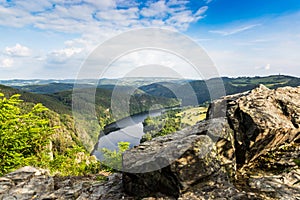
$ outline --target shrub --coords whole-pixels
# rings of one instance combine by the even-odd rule
[[[1,92],[0,94],[0,142],[1,146],[0,151],[0,176],[22,166],[28,165],[41,166],[47,165],[47,160],[49,160],[49,148],[46,147],[50,144],[50,137],[54,129],[49,126],[49,121],[39,115],[48,109],[39,104],[37,104],[27,112],[22,111],[20,107],[21,100],[19,99],[20,95],[14,95],[9,98],[5,98]]]
[[[0,95],[0,169],[0,176],[1,176],[23,166],[31,166],[49,169],[51,173],[64,176],[71,175],[84,175],[90,173],[96,173],[101,170],[100,168],[100,164],[94,156],[90,156],[88,152],[82,147],[75,143],[69,146],[66,144],[64,148],[54,142],[53,143],[54,130],[59,127],[54,127],[49,121],[49,113],[47,108],[40,104],[33,105],[25,104],[19,99],[20,95],[14,95],[9,98],[5,98],[1,92]]]
[[[103,162],[107,169],[111,171],[117,170],[121,170],[122,168],[122,155],[125,151],[129,149],[130,143],[128,142],[119,142],[118,145],[118,150],[110,150],[106,148],[102,148],[101,150],[103,154],[104,158]]]

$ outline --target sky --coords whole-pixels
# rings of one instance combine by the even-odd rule
[[[153,27],[162,28],[178,32],[185,35],[197,43],[207,54],[214,63],[220,76],[236,77],[241,76],[262,76],[274,74],[282,74],[300,77],[299,65],[300,61],[300,0],[193,0],[189,1],[185,0],[73,0],[0,0],[0,79],[28,79],[37,78],[46,79],[53,78],[57,79],[76,78],[82,66],[91,53],[104,42],[130,30]],[[120,72],[130,66],[146,66],[150,69],[153,65],[180,66],[179,74],[188,71],[187,63],[171,55],[144,50],[127,54],[115,62],[108,77],[114,78],[122,76]]]

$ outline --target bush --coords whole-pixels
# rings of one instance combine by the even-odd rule
[[[0,176],[22,166],[30,165],[43,167],[50,158],[49,151],[50,137],[54,130],[49,125],[49,121],[43,118],[40,114],[47,110],[43,105],[37,104],[27,112],[22,111],[20,107],[21,100],[19,99],[20,95],[13,95],[8,99],[0,92],[0,142],[1,146],[0,151]]]
[[[53,139],[56,127],[49,122],[49,116],[51,119],[51,112],[48,112],[47,108],[40,104],[33,105],[24,103],[19,99],[20,95],[14,95],[9,98],[5,98],[1,92],[0,95],[0,170],[0,176],[1,176],[23,166],[31,166],[49,169],[51,173],[64,176],[71,175],[84,175],[90,173],[96,173],[101,170],[100,168],[100,164],[93,155],[91,157],[85,149],[74,142],[72,145],[68,146],[68,144],[64,145],[64,149],[60,145],[60,140],[57,145]]]
[[[125,151],[129,149],[130,143],[128,142],[119,142],[118,145],[118,152],[117,150],[113,150],[113,151],[106,148],[102,148],[101,150],[103,154],[104,158],[103,162],[105,166],[106,166],[108,170],[112,171],[117,170],[121,170],[122,168],[122,155]]]
[[[61,176],[75,175],[76,176],[90,174],[95,174],[99,171],[101,170],[100,167],[100,162],[98,162],[94,156],[89,156],[82,147],[74,146],[73,147],[68,149],[62,154],[54,153],[54,158],[53,160],[49,162],[49,168],[51,172],[51,173],[60,175]]]

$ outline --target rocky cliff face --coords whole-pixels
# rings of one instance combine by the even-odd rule
[[[249,92],[225,97],[215,101],[211,104],[206,120],[170,135],[159,137],[144,143],[126,152],[123,156],[123,174],[116,174],[104,183],[98,183],[91,177],[84,177],[76,181],[72,178],[61,181],[49,176],[42,170],[32,169],[26,172],[27,168],[12,173],[0,178],[0,199],[8,199],[13,196],[17,199],[143,199],[179,199],[183,200],[200,199],[300,199],[300,184],[293,184],[300,179],[300,168],[295,164],[294,159],[300,159],[300,87],[294,88],[288,87],[270,90],[262,85]]]
[[[246,199],[295,199],[300,198],[300,186],[294,184],[300,177],[299,170],[293,160],[300,157],[300,131],[299,127],[300,113],[300,87],[296,88],[287,87],[274,90],[270,90],[261,84],[259,87],[249,92],[225,97],[212,103],[206,121],[201,122],[194,126],[164,137],[156,138],[152,141],[146,142],[125,153],[124,160],[123,186],[126,192],[138,197],[156,196],[160,193],[180,199],[215,199],[219,198]]]
[[[115,174],[109,177],[105,182],[97,180],[96,176],[72,177],[52,177],[47,170],[37,169],[30,167],[23,167],[3,177],[0,177],[0,200],[27,200],[31,199],[42,200],[52,200],[56,199],[65,200],[72,200],[76,199],[81,200],[96,200],[100,199],[104,200],[109,199],[121,199],[127,196],[122,193],[121,176],[120,174]]]

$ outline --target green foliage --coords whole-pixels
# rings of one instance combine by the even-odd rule
[[[63,91],[72,90],[73,88],[73,84],[67,83],[47,83],[49,84],[34,85],[16,86],[14,87],[20,89],[27,92],[43,94],[50,94]]]
[[[48,167],[53,174],[58,174],[62,176],[74,175],[77,176],[79,175],[94,174],[100,171],[101,169],[100,162],[98,162],[94,156],[89,156],[82,147],[76,146],[71,147],[73,148],[69,148],[62,154],[59,152],[54,152],[54,159],[49,162],[49,166]]]
[[[296,159],[295,158],[294,163],[300,167],[300,159]]]
[[[170,98],[160,97],[149,95],[144,93],[140,94],[136,93],[131,97],[130,102],[130,115],[133,115],[139,113],[146,112],[150,110],[153,110],[165,108],[175,107],[180,105],[180,101],[174,98]]]
[[[49,121],[40,116],[40,114],[48,109],[40,104],[35,105],[29,112],[22,113],[20,107],[18,107],[22,101],[19,99],[20,95],[13,95],[8,99],[4,97],[4,94],[0,93],[0,142],[1,146],[0,151],[0,176],[19,167],[27,165],[34,165],[43,166],[49,157],[49,150],[47,147],[50,143],[50,137],[54,131],[49,125]]]
[[[118,150],[113,150],[113,151],[106,148],[102,148],[101,150],[103,154],[104,158],[103,164],[106,166],[109,171],[120,170],[122,169],[122,155],[125,151],[129,149],[130,143],[128,142],[119,142],[118,145]]]
[[[197,121],[196,119],[198,119],[198,121],[203,119],[206,114],[207,108],[203,107],[183,107],[185,108],[176,109],[172,109],[165,112],[159,116],[153,117],[149,117],[149,116],[145,119],[143,123],[144,129],[144,134],[141,140],[141,142],[143,142],[151,140],[156,137],[163,136],[164,136],[182,129],[188,126],[194,125]],[[188,124],[186,122],[188,121],[192,121]],[[189,119],[193,116],[193,120]]]
[[[59,100],[54,97],[48,95],[38,94],[34,94],[27,92],[26,92],[13,88],[2,85],[0,85],[0,92],[4,93],[6,97],[9,97],[16,94],[21,94],[20,99],[21,99],[25,102],[35,103],[33,104],[41,103],[48,108],[58,113],[63,114],[71,114],[71,107],[66,105]]]
[[[181,117],[177,115],[181,110],[179,109],[175,109],[173,110],[169,110],[165,112],[161,115],[156,117],[149,117],[149,116],[145,119],[143,123],[144,129],[145,134],[143,136],[141,140],[141,142],[148,141],[155,137],[167,135],[171,133],[175,132],[181,129]]]
[[[96,173],[101,170],[99,163],[94,156],[90,156],[83,147],[78,143],[76,135],[72,134],[68,137],[69,131],[61,121],[70,124],[69,117],[61,115],[61,116],[48,109],[41,104],[34,105],[22,102],[17,94],[7,98],[0,92],[0,142],[1,146],[0,151],[0,176],[10,172],[20,167],[28,165],[48,169],[53,173],[65,176],[70,175],[82,175],[90,173]]]

